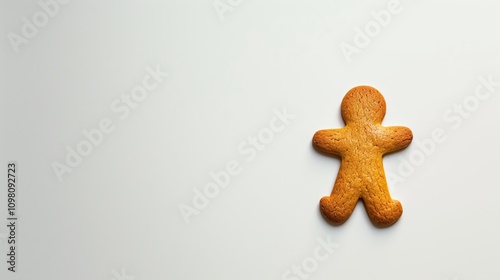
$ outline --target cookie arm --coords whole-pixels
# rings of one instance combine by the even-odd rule
[[[345,137],[342,132],[342,129],[331,129],[327,130],[321,130],[316,132],[313,137],[313,146],[318,150],[327,154],[340,155],[340,151],[343,150],[344,142]]]
[[[383,153],[387,153],[399,150],[407,147],[411,142],[413,138],[412,132],[409,128],[402,126],[394,126],[390,127],[384,127],[384,136],[385,134],[384,140],[380,143],[383,149]]]

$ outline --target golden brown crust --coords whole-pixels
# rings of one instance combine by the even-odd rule
[[[336,129],[321,130],[315,133],[312,141],[315,148],[323,153],[341,156],[341,165],[331,195],[322,198],[320,202],[320,210],[324,217],[333,224],[342,224],[349,218],[358,200],[362,199],[369,217],[374,224],[379,227],[390,226],[398,220],[402,213],[402,207],[400,202],[391,198],[388,188],[383,166],[382,158],[384,154],[405,148],[411,143],[413,136],[410,129],[400,126],[386,127],[380,126],[386,111],[386,104],[384,98],[375,88],[368,86],[359,86],[350,90],[342,100],[341,110],[342,116],[346,124],[344,128]]]

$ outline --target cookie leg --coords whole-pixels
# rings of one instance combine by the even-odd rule
[[[323,216],[331,223],[335,225],[339,225],[345,222],[349,218],[353,211],[359,198],[359,194],[350,193],[342,191],[337,185],[333,191],[331,195],[323,197],[320,201],[320,210]]]
[[[400,202],[396,200],[392,200],[389,195],[383,199],[371,197],[364,197],[363,202],[367,211],[369,217],[374,224],[379,227],[386,227],[391,225],[395,223],[401,216],[403,211],[402,206]]]

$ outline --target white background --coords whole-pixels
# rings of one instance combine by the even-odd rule
[[[7,162],[13,160],[18,162],[18,273],[8,272],[5,261],[0,266],[0,279],[136,279],[285,279],[286,271],[312,261],[319,239],[333,241],[339,246],[307,274],[310,279],[498,279],[500,273],[499,164],[500,85],[483,101],[473,97],[481,76],[500,82],[500,4],[496,1],[401,1],[402,12],[391,15],[391,21],[348,61],[340,48],[342,42],[354,46],[355,27],[362,30],[374,19],[371,13],[386,9],[389,1],[233,1],[232,9],[219,16],[211,1],[72,1],[64,5],[26,42],[15,47],[7,34],[22,36],[23,16],[33,23],[32,16],[43,9],[34,1],[3,1],[0,5],[0,154],[4,191],[0,191],[0,219],[6,222]],[[318,207],[320,197],[330,194],[340,161],[320,154],[311,147],[311,136],[319,129],[343,127],[339,104],[349,88],[364,84],[373,86],[383,93],[388,105],[384,125],[403,125],[412,129],[415,141],[405,150],[383,158],[386,171],[401,177],[389,185],[392,197],[401,201],[405,213],[394,226],[380,230],[371,224],[361,203],[348,221],[342,226],[332,227],[321,217]],[[51,166],[55,161],[65,165],[66,145],[74,148],[85,139],[81,130],[96,129],[103,118],[109,118],[116,128],[60,182]],[[223,170],[232,159],[240,164],[241,172],[187,224],[178,207],[183,204],[192,206],[193,192],[211,182],[210,172]],[[142,83],[149,66],[170,73],[123,121],[111,108],[113,101]],[[276,108],[296,116],[252,159],[238,151],[238,146],[267,128]],[[423,151],[418,144],[431,137],[436,128],[444,132],[446,141],[439,143],[407,173],[400,170],[403,163]],[[0,260],[7,254],[7,227],[0,227]],[[450,110],[467,100],[470,110],[465,118]],[[454,121],[443,118],[447,113]]]

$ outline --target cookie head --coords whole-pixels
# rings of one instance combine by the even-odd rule
[[[372,87],[368,86],[359,86],[351,89],[344,97],[341,104],[341,110],[342,116],[346,124],[351,123],[381,123],[386,113],[386,104],[384,98],[379,91]]]

